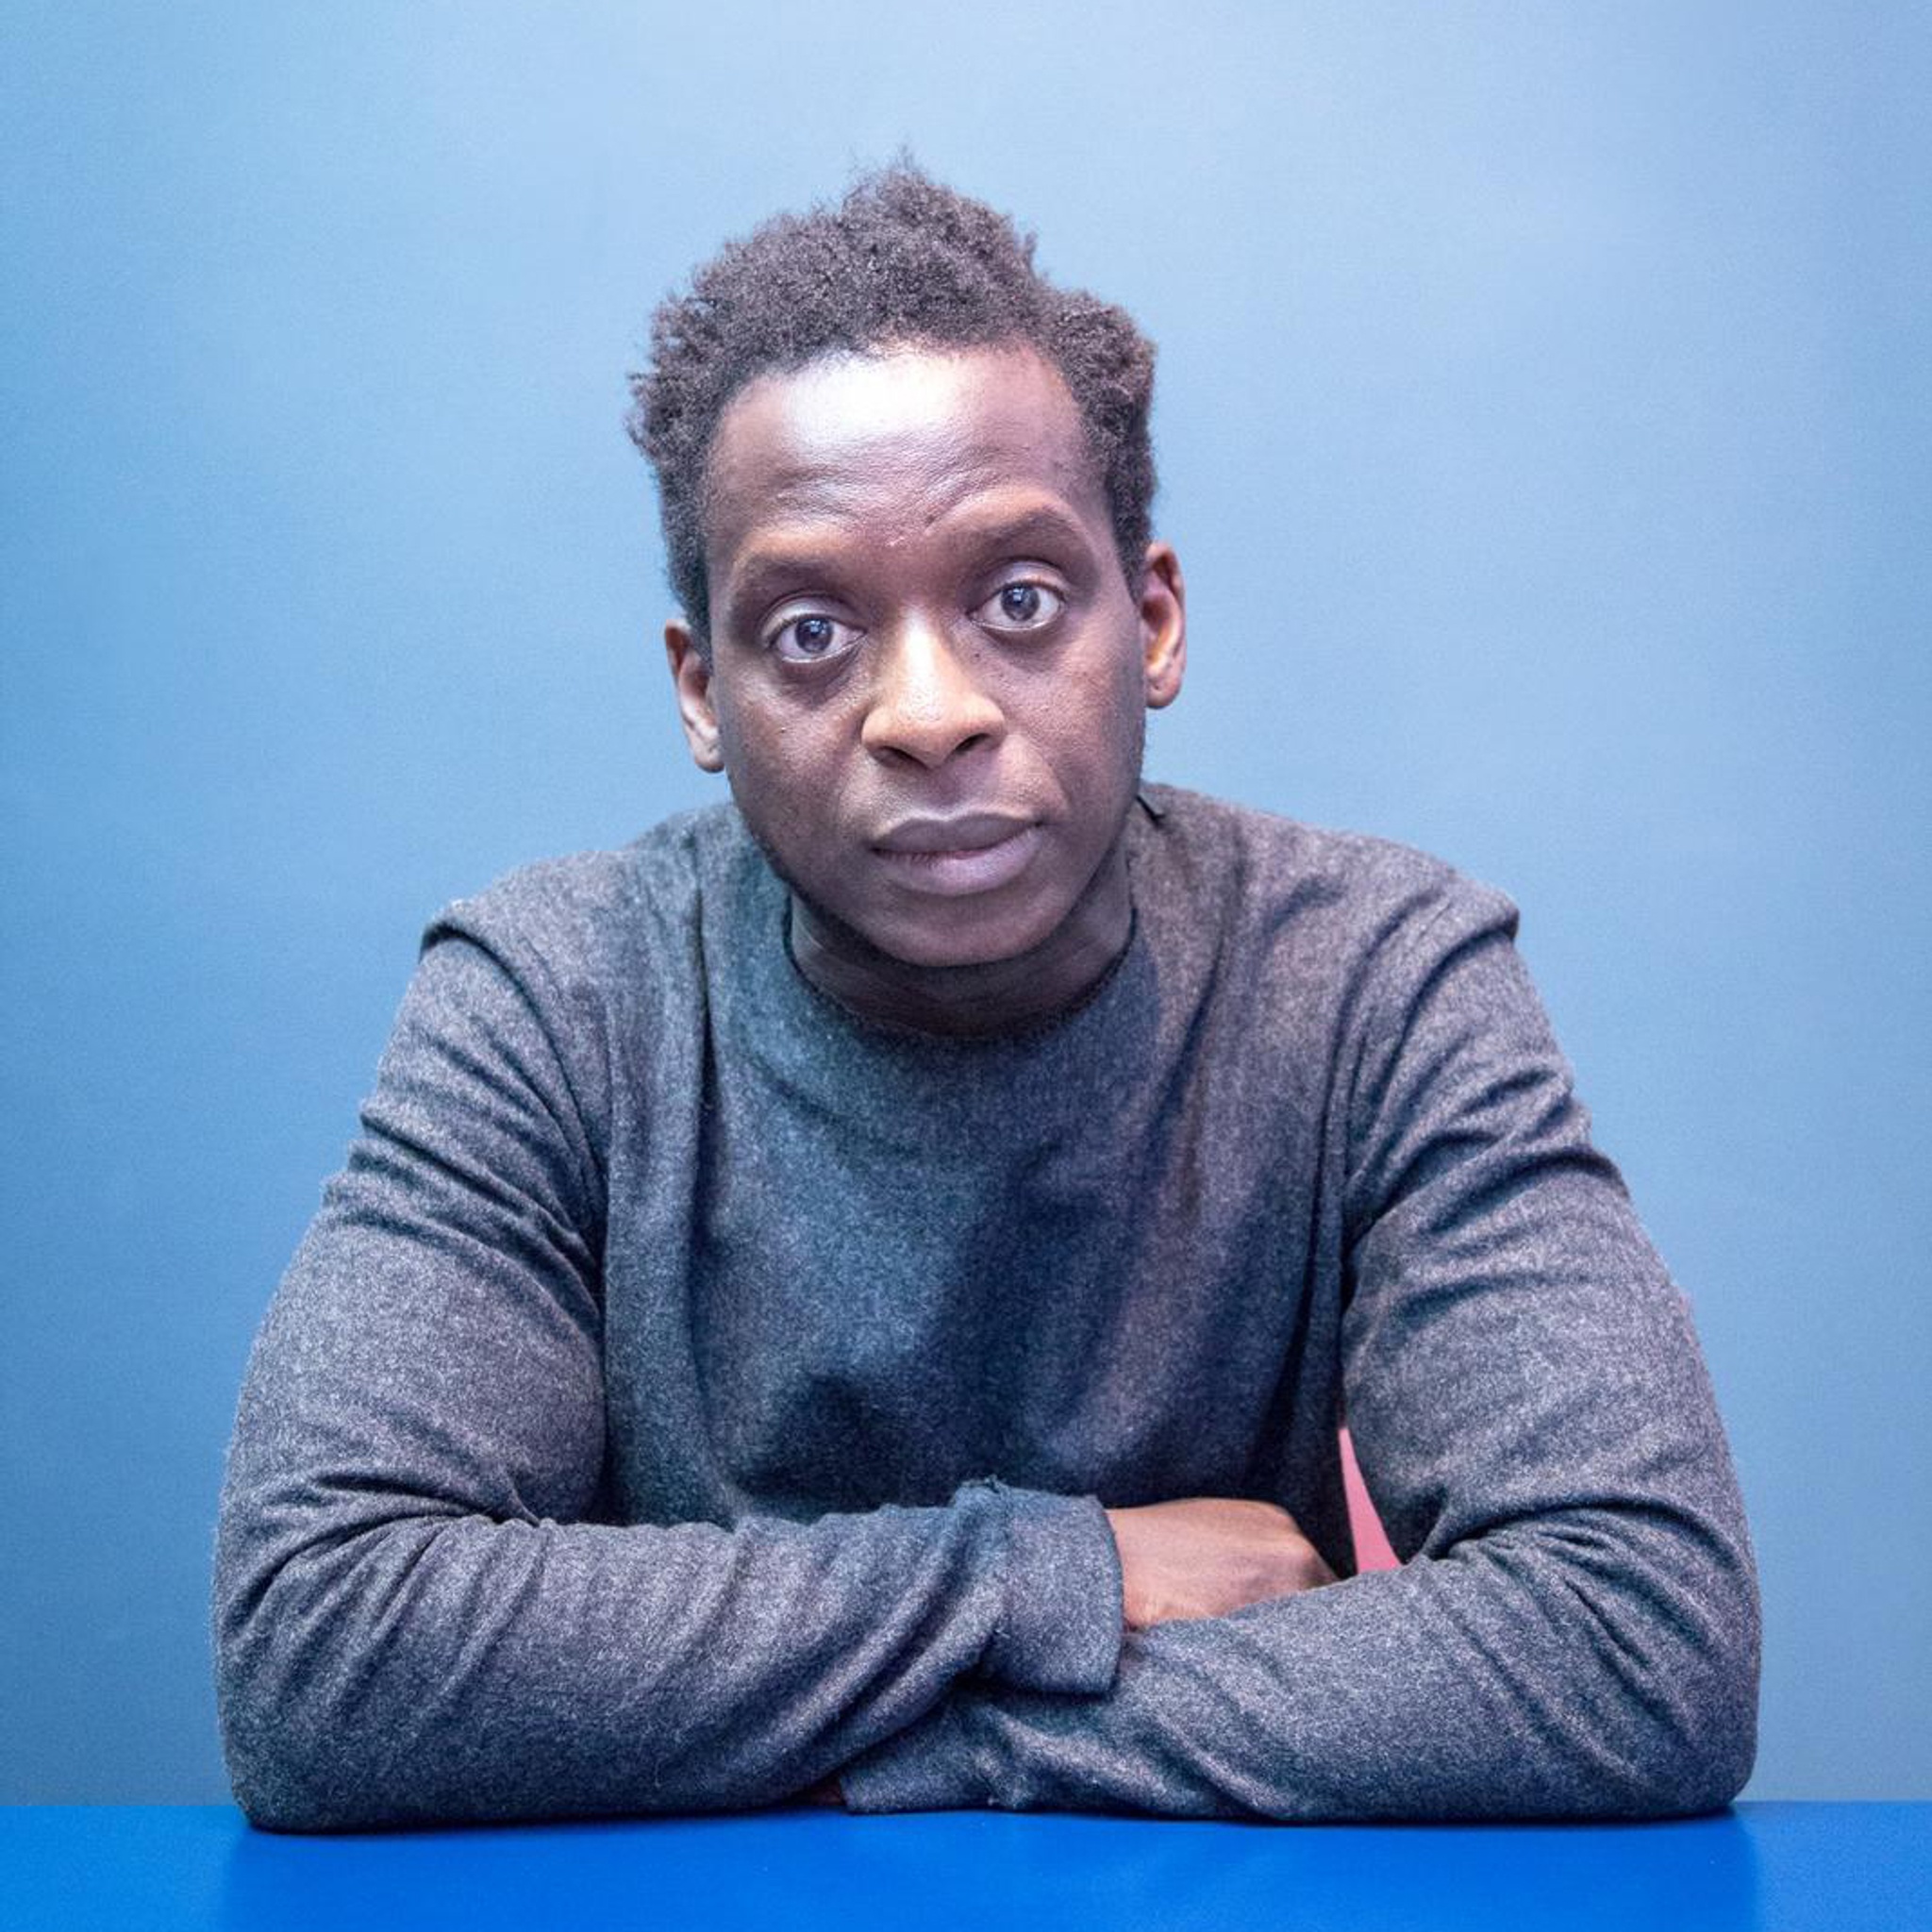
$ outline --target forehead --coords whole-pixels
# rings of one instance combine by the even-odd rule
[[[708,465],[706,501],[707,547],[715,569],[768,527],[814,524],[859,526],[881,535],[925,528],[976,500],[1011,491],[1052,495],[1082,518],[1107,525],[1108,509],[1077,408],[1059,372],[1030,347],[954,350],[903,349],[826,357],[795,371],[760,376],[737,394],[722,415]]]

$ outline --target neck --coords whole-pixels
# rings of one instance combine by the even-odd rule
[[[1074,1008],[1099,984],[1126,947],[1133,924],[1124,834],[1109,853],[1067,917],[1042,943],[1013,958],[962,966],[926,967],[909,964],[880,951],[854,930],[827,917],[793,893],[790,905],[789,934],[792,958],[810,984],[866,1020],[957,1039],[1017,1032]]]

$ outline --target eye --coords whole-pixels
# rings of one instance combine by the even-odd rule
[[[767,648],[785,660],[794,662],[817,662],[842,656],[859,635],[856,627],[821,613],[808,612],[786,620],[766,638]]]
[[[1045,584],[1028,579],[1006,584],[974,613],[977,621],[993,628],[1013,631],[1035,631],[1049,625],[1065,608],[1066,599],[1062,592]]]

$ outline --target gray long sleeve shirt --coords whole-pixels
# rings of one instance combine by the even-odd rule
[[[837,1773],[857,1810],[991,1805],[1287,1819],[1673,1813],[1725,1803],[1744,1782],[1755,1750],[1758,1623],[1754,1570],[1733,1474],[1687,1310],[1601,1152],[1516,952],[1511,903],[1421,854],[1151,785],[1128,824],[1134,930],[1121,960],[1079,1008],[1021,1037],[957,1041],[869,1025],[808,986],[785,947],[786,895],[728,804],[672,820],[625,849],[526,867],[433,923],[352,1148],[275,1296],[250,1358],[222,1503],[213,1606],[219,1709],[236,1794],[256,1822],[280,1829],[759,1806]],[[1281,1502],[1345,1581],[1228,1615],[1124,1633],[1120,1564],[1102,1508],[1200,1494]],[[1353,1576],[1336,1429],[1344,1415],[1402,1568]]]

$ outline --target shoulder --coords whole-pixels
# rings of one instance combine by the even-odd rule
[[[705,999],[703,924],[706,904],[727,900],[756,851],[730,801],[672,816],[624,846],[550,858],[516,867],[476,892],[448,902],[426,925],[420,942],[425,969],[441,955],[458,955],[444,974],[473,986],[480,975],[504,983],[502,996],[526,1007],[563,1055],[594,1049],[602,1058],[616,1039],[657,1033]]]
[[[1306,958],[1326,957],[1336,968],[1385,965],[1422,946],[1425,939],[1489,929],[1513,938],[1519,913],[1510,896],[1428,852],[1369,833],[1327,827],[1174,786],[1149,784],[1141,789],[1158,818],[1155,834],[1142,841],[1164,855],[1158,871],[1221,928],[1224,944],[1290,950]]]
[[[479,891],[448,902],[429,923],[422,938],[425,950],[445,938],[460,937],[500,955],[540,962],[548,973],[562,979],[597,978],[630,966],[656,951],[679,948],[704,895],[706,876],[743,841],[735,808],[727,802],[674,815],[623,846],[547,858],[511,869]]]
[[[559,1073],[591,1145],[600,1145],[621,1079],[641,1041],[683,1041],[706,999],[701,920],[707,901],[729,897],[721,888],[741,878],[756,849],[730,802],[673,816],[622,847],[549,858],[511,869],[476,892],[451,900],[426,924],[406,1013],[473,1056],[507,1053],[534,1078]]]

